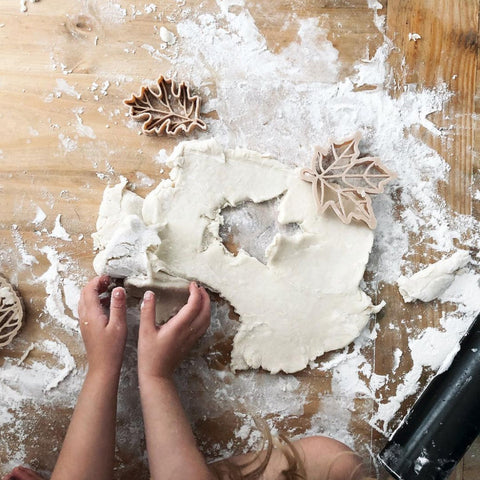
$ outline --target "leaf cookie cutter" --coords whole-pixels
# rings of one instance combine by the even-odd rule
[[[380,161],[378,157],[365,157],[359,158],[360,154],[358,146],[362,133],[358,132],[354,135],[344,140],[337,142],[330,140],[328,148],[316,147],[312,162],[312,167],[301,169],[301,179],[312,183],[313,194],[315,203],[320,214],[323,214],[329,207],[333,210],[343,223],[348,224],[354,219],[365,222],[372,230],[376,227],[377,222],[374,214],[370,195],[383,193],[385,184],[397,177],[394,173],[389,171]]]
[[[25,314],[22,298],[17,293],[13,286],[9,283],[7,279],[0,275],[0,348],[9,345],[22,327]]]
[[[130,109],[130,115],[135,119],[143,122],[142,130],[148,134],[159,134],[176,135],[180,133],[189,134],[196,128],[203,130],[207,129],[205,122],[199,118],[201,101],[199,95],[192,95],[188,85],[184,82],[178,83],[173,80],[160,76],[156,84],[142,88],[139,96],[132,95],[131,99],[123,101]]]

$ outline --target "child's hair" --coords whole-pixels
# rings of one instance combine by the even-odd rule
[[[273,437],[269,428],[265,421],[254,417],[254,422],[263,435],[263,439],[262,444],[257,454],[251,459],[242,464],[236,463],[230,460],[223,461],[218,464],[210,464],[210,468],[219,480],[259,480],[265,471],[270,460],[274,448],[278,448],[284,455],[287,460],[288,464],[287,468],[281,473],[284,475],[285,480],[307,480],[304,464],[297,450],[289,440],[283,434]]]
[[[283,434],[273,437],[269,428],[265,421],[257,418],[253,418],[257,427],[263,433],[263,440],[259,452],[254,455],[253,459],[245,461],[243,464],[236,463],[230,460],[226,460],[218,463],[210,464],[210,468],[219,480],[260,480],[268,465],[275,447],[280,450],[287,460],[287,468],[280,472],[285,480],[309,480],[306,474],[305,465],[299,452],[292,442]],[[330,480],[330,473],[333,466],[337,460],[346,455],[359,456],[354,451],[346,450],[333,458],[327,470],[324,480]],[[357,477],[363,466],[360,462],[359,465],[352,471],[350,476],[347,480],[376,480],[371,477]]]

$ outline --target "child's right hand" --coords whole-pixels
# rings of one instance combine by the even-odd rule
[[[205,289],[199,287],[193,282],[189,286],[190,295],[188,301],[177,314],[165,324],[159,327],[155,326],[155,297],[153,292],[147,291],[142,302],[138,347],[138,365],[139,379],[152,378],[161,378],[170,379],[174,371],[191,349],[196,342],[206,331],[210,323],[210,299]]]
[[[83,288],[78,307],[80,328],[86,349],[89,371],[97,371],[103,373],[119,374],[127,335],[126,310],[126,296],[123,288],[115,288],[112,292],[111,302],[108,316],[101,304],[100,295],[106,292],[110,281],[109,276],[101,276],[93,279]]]

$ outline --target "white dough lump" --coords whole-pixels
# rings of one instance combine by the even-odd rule
[[[379,310],[359,287],[373,242],[373,232],[362,224],[345,225],[336,216],[317,214],[310,184],[301,180],[298,169],[291,169],[256,152],[240,149],[225,151],[214,139],[184,142],[176,147],[167,164],[172,168],[169,179],[163,180],[144,200],[126,189],[126,181],[105,190],[97,223],[97,232],[93,234],[95,246],[99,251],[93,264],[97,273],[126,278],[128,283],[137,287],[168,288],[170,283],[177,286],[182,279],[198,281],[230,302],[240,317],[240,326],[234,340],[231,366],[233,370],[260,368],[276,373],[280,371],[291,373],[304,369],[308,363],[327,351],[344,347],[357,337],[368,321],[370,314]],[[293,233],[278,233],[266,250],[266,264],[242,250],[235,256],[225,248],[218,232],[222,221],[221,210],[227,206],[235,206],[247,201],[262,202],[280,197],[277,221],[283,225],[297,223],[300,228]]]
[[[418,300],[425,302],[429,302],[441,296],[449,286],[453,283],[456,271],[466,266],[471,260],[469,253],[463,250],[459,250],[448,258],[445,258],[431,265],[409,277],[401,276],[398,280],[398,284],[399,290],[405,302],[409,303]]]

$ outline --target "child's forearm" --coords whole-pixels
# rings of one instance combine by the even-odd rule
[[[114,460],[116,409],[119,372],[88,371],[60,454],[52,476],[50,480],[112,480]]]
[[[158,480],[163,478],[184,480],[186,478],[194,478],[198,480],[213,478],[202,455],[199,451],[190,426],[180,402],[173,380],[165,378],[149,378],[139,378],[141,399],[144,419],[151,479]]]

